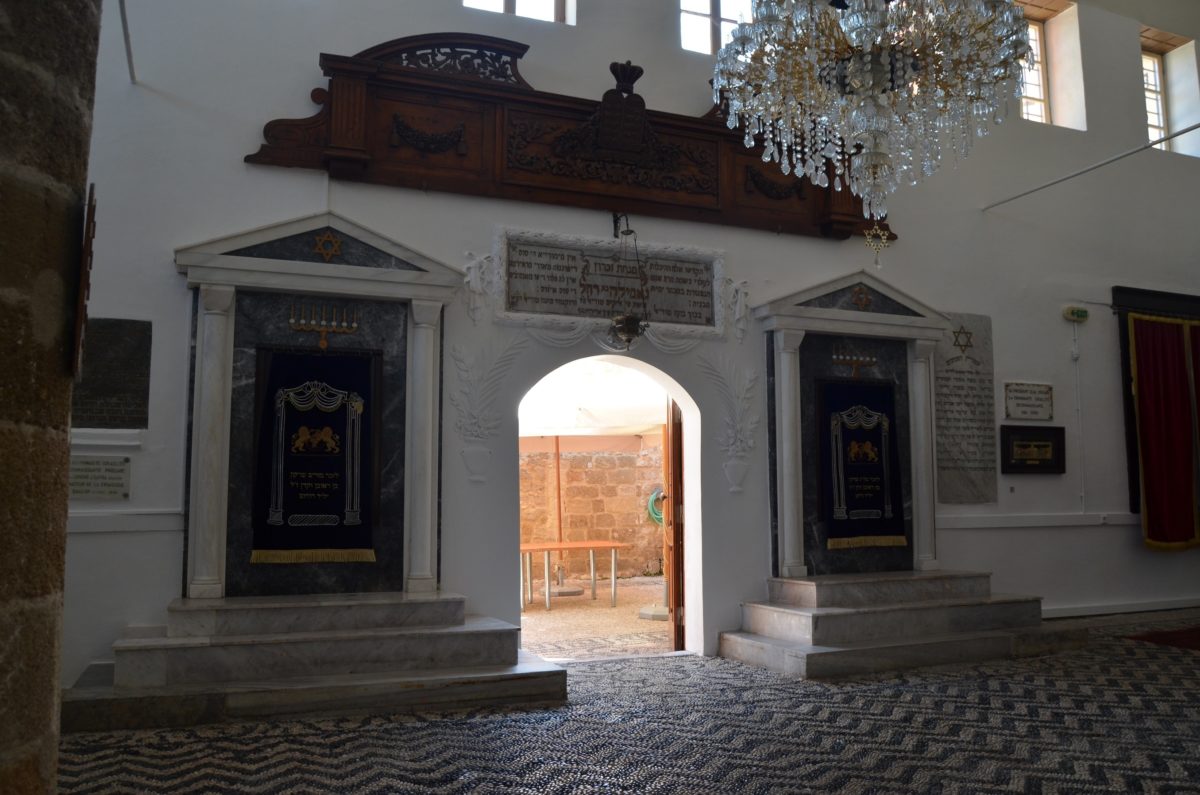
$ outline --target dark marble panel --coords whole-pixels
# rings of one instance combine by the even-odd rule
[[[327,226],[309,231],[227,252],[227,255],[303,262],[326,263],[398,270],[420,271],[424,269],[332,228]]]
[[[147,428],[151,361],[152,325],[150,321],[119,319],[89,318],[86,327],[81,374],[73,389],[71,414],[72,426],[77,428],[134,429]]]
[[[380,507],[372,536],[377,562],[373,563],[250,564],[252,538],[251,513],[254,486],[256,350],[258,346],[316,350],[317,334],[292,331],[287,324],[292,304],[311,303],[312,297],[272,293],[238,292],[234,347],[226,569],[226,594],[231,596],[403,590],[405,400],[407,305],[403,303],[344,299],[331,300],[329,304],[360,314],[357,334],[329,336],[329,351],[376,351],[382,359],[380,450]]]
[[[801,303],[797,306],[820,308],[827,308],[870,313],[920,317],[920,314],[912,310],[888,296],[875,290],[860,282],[856,284],[825,294]]]
[[[811,575],[848,573],[911,570],[913,557],[912,544],[912,498],[907,346],[906,341],[832,336],[808,333],[802,342],[800,352],[801,429],[805,559]],[[908,545],[904,547],[871,547],[831,550],[826,548],[826,534],[820,510],[821,484],[817,409],[820,402],[817,382],[826,379],[849,378],[852,372],[847,364],[835,364],[832,357],[837,354],[876,358],[876,364],[858,367],[858,376],[864,379],[892,382],[894,388],[896,437],[898,446],[904,510],[905,533]]]

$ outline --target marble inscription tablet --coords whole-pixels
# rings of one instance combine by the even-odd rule
[[[952,324],[939,343],[935,355],[935,393],[937,480],[937,501],[948,504],[971,504],[995,502],[997,498],[994,375],[990,316],[946,313]]]
[[[641,253],[642,268],[621,259],[618,247],[583,243],[577,246],[559,245],[510,238],[507,242],[504,273],[505,309],[511,312],[579,317],[610,318],[632,310],[649,322],[714,327],[717,323],[714,264],[710,261]]]

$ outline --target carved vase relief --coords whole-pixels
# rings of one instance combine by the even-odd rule
[[[455,426],[465,445],[461,455],[471,483],[486,483],[490,468],[491,450],[487,443],[496,435],[501,423],[501,418],[495,404],[502,382],[524,347],[525,339],[515,338],[497,350],[489,345],[470,355],[462,346],[454,345],[449,349],[458,379],[457,388],[449,393],[449,399],[457,414]]]

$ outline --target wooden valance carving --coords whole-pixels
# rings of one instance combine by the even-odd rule
[[[517,64],[529,47],[516,42],[478,35],[451,33],[408,37],[379,45],[351,57],[321,54],[320,65],[330,82],[310,95],[323,108],[309,119],[277,119],[264,126],[265,143],[245,162],[327,170],[333,178],[739,226],[803,235],[845,238],[862,227],[861,202],[847,191],[832,191],[780,173],[776,165],[762,163],[761,150],[744,148],[741,134],[728,130],[719,112],[693,117],[647,110],[633,86],[644,70],[628,62],[610,65],[616,84],[598,102],[536,91],[521,77]]]

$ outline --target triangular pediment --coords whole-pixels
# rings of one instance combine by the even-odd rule
[[[417,294],[454,289],[462,282],[462,273],[396,241],[334,213],[322,213],[244,232],[177,249],[175,255],[177,270],[188,275],[189,284],[225,284],[270,289],[286,289],[289,281],[311,282],[310,286],[322,292],[336,292],[336,282],[344,282],[350,292],[360,293],[373,283],[394,296],[432,297]],[[421,288],[414,293],[404,286]]]
[[[421,271],[425,270],[404,258],[375,246],[330,225],[320,225],[306,231],[224,252],[227,255],[301,262],[330,263],[360,267]]]
[[[867,272],[860,271],[775,300],[755,308],[755,314],[770,328],[804,328],[810,330],[834,330],[855,333],[851,329],[858,325],[865,334],[870,328],[886,336],[922,338],[949,326],[949,321],[938,311]]]

